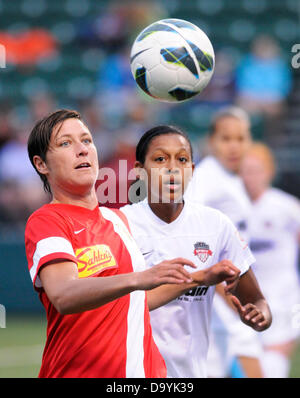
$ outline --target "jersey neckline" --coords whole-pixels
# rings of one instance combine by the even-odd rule
[[[77,211],[89,213],[89,214],[94,213],[98,210],[100,210],[100,205],[99,203],[92,209],[87,208],[83,206],[71,204],[63,203],[48,203],[43,206],[43,207],[52,208],[54,207],[63,208],[77,210]]]
[[[169,223],[166,222],[160,218],[154,213],[149,205],[147,198],[143,201],[143,205],[144,204],[146,210],[152,221],[153,221],[157,224],[158,224],[163,228],[173,228],[173,226],[177,225],[185,216],[187,204],[185,200],[182,210],[178,216],[175,220]]]

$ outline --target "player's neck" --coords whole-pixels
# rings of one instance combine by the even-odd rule
[[[265,191],[265,190],[261,191],[260,191],[249,193],[250,198],[252,202],[257,202],[263,195]]]
[[[98,201],[95,190],[93,189],[92,191],[85,193],[87,194],[82,194],[66,193],[61,191],[59,192],[54,192],[53,194],[53,198],[51,202],[52,203],[57,203],[68,204],[85,207],[86,208],[92,210],[97,206],[98,202]]]
[[[150,203],[149,201],[149,205],[154,214],[162,220],[167,223],[171,223],[171,222],[175,221],[180,214],[183,208],[184,204],[183,202],[179,203]]]

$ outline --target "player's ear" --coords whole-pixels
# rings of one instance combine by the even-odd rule
[[[33,162],[37,171],[41,174],[45,175],[48,174],[49,171],[47,166],[45,162],[40,156],[36,155],[33,158]]]
[[[136,161],[134,165],[134,169],[136,174],[136,178],[139,179],[144,180],[144,179],[146,172],[144,168],[142,163],[138,161]]]
[[[134,168],[143,168],[143,164],[141,162],[137,161],[135,161]]]

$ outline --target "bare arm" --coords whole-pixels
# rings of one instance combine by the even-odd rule
[[[171,284],[176,283],[181,284],[186,283],[190,283],[192,280],[189,273],[184,269],[183,264],[194,266],[190,261],[182,259],[176,259],[169,261],[165,261],[145,271],[104,277],[86,278],[79,278],[76,264],[70,261],[53,262],[46,265],[40,270],[39,275],[44,289],[50,301],[60,313],[65,314],[75,313],[93,309],[103,305],[136,290],[149,290],[166,283]]]
[[[221,283],[216,286],[216,294],[217,294],[222,297],[225,302],[230,308],[236,312],[237,312],[237,308],[234,305],[231,299],[231,295],[226,294],[224,290],[224,285]]]
[[[241,276],[234,294],[231,298],[233,304],[238,310],[241,320],[246,324],[250,326],[257,331],[262,331],[266,329],[271,325],[272,317],[270,309],[261,291],[253,272],[250,268],[246,273]]]
[[[147,294],[149,310],[153,310],[167,303],[194,288],[198,286],[209,286],[214,285],[222,281],[226,281],[226,290],[229,292],[235,289],[241,271],[233,265],[229,260],[223,260],[222,261],[206,269],[194,272],[190,274],[193,280],[191,283],[187,283],[174,285],[163,285],[151,290]]]

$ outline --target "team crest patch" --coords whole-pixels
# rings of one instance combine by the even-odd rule
[[[204,263],[208,258],[208,257],[212,255],[212,251],[210,250],[209,245],[204,242],[196,242],[194,245],[194,255],[196,255],[200,260],[200,261]]]

